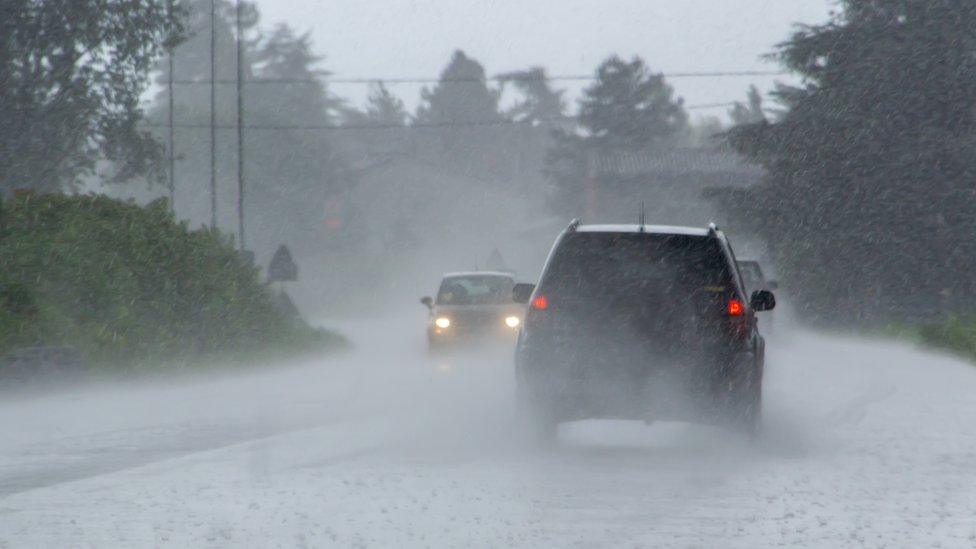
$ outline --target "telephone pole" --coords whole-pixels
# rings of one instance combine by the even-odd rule
[[[242,15],[242,0],[236,0],[236,31],[237,53],[237,99],[238,175],[238,232],[240,249],[245,250],[244,205],[245,182],[244,161],[244,114],[243,91],[243,38]]]
[[[173,48],[171,43],[168,54],[168,146],[169,152],[168,165],[169,163],[168,176],[169,203],[171,212],[175,212],[175,153],[174,120],[174,63]],[[167,5],[168,16],[172,25],[173,13],[173,0],[168,0]]]
[[[211,41],[210,45],[211,67],[210,112],[210,174],[211,178],[210,182],[211,200],[211,228],[217,229],[217,191],[216,168],[216,126],[217,126],[216,115],[216,0],[211,0]]]

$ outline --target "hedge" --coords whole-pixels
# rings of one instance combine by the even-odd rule
[[[312,328],[276,306],[270,288],[260,280],[259,269],[235,249],[231,239],[212,229],[190,230],[185,222],[177,222],[163,199],[143,207],[95,194],[79,195],[18,193],[0,209],[0,259],[4,263],[0,281],[0,354],[18,346],[73,346],[87,363],[115,368],[200,363],[215,357],[242,358],[337,347],[343,344],[341,336]]]

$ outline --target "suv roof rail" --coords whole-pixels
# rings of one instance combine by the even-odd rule
[[[719,229],[717,225],[713,222],[712,222],[708,224],[707,228],[709,236],[716,237]]]
[[[578,227],[580,226],[581,222],[582,221],[578,218],[574,218],[570,223],[566,229],[566,232],[575,232]]]

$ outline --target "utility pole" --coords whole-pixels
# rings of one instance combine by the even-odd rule
[[[245,251],[244,204],[245,183],[244,160],[244,114],[243,91],[243,38],[242,15],[242,0],[236,0],[236,31],[237,53],[237,106],[238,160],[238,229],[240,249]]]
[[[174,116],[174,64],[173,47],[171,43],[169,50],[168,65],[168,140],[169,156],[168,161],[169,165],[168,176],[169,203],[171,212],[175,213],[175,159]],[[168,0],[167,4],[168,16],[172,25],[173,14],[173,0]]]
[[[211,228],[217,229],[217,193],[216,170],[216,52],[216,0],[211,0],[211,42],[210,46],[211,66],[210,123],[210,157],[211,179],[210,183],[211,199]]]

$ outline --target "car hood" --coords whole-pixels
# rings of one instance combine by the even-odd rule
[[[482,314],[486,315],[491,314],[501,315],[508,314],[522,314],[524,311],[524,306],[517,304],[502,304],[498,305],[436,305],[434,308],[434,313],[440,315],[449,315],[454,314],[458,315],[475,314]]]

